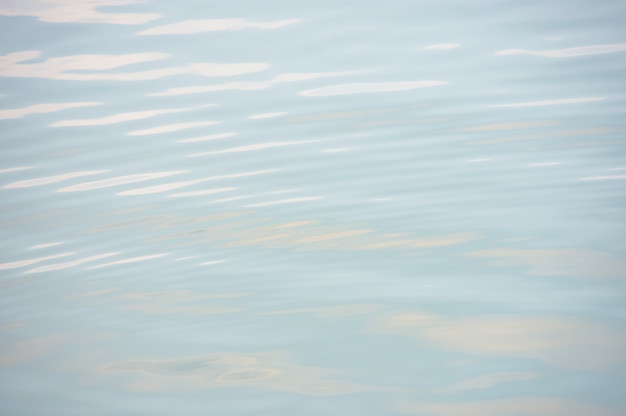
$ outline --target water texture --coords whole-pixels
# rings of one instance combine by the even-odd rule
[[[0,413],[4,416],[318,415],[517,416],[622,416],[626,411],[626,2],[615,0],[444,0],[332,1],[0,0]]]

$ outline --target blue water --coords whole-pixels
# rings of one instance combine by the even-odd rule
[[[626,3],[614,0],[483,1],[246,1],[21,0],[0,5],[0,415],[220,415],[617,416],[626,414],[626,129]]]

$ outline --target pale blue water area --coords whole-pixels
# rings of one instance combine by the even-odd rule
[[[618,0],[269,1],[0,0],[0,415],[219,415],[618,416],[626,414],[626,25],[626,3]]]

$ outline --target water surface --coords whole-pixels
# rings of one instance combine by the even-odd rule
[[[102,0],[0,2],[0,224],[0,407],[2,415],[285,415],[553,416],[622,415],[626,410],[626,220],[625,215],[626,3],[618,1],[401,1],[231,2]]]

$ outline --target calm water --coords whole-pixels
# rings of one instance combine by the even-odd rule
[[[5,415],[221,415],[615,416],[626,415],[626,28],[626,2],[616,0],[268,1],[1,0],[0,5],[0,245],[0,414]]]

